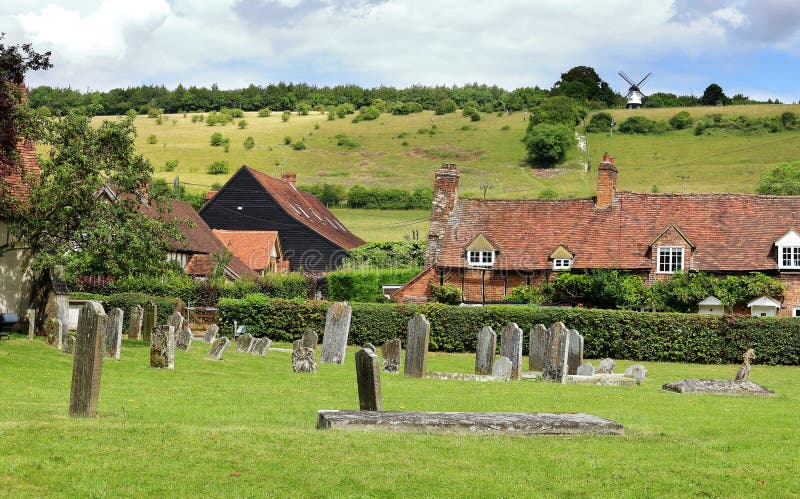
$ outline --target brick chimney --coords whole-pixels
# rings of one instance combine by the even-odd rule
[[[614,163],[614,158],[605,153],[603,159],[598,168],[598,176],[596,192],[596,208],[601,209],[608,208],[612,206],[616,199],[616,190],[617,170]]]
[[[442,167],[436,170],[433,192],[433,197],[427,248],[424,266],[428,267],[435,264],[441,249],[446,224],[456,205],[458,198],[458,185],[460,175],[455,164],[442,163]]]
[[[281,179],[293,186],[297,185],[296,184],[296,180],[297,174],[295,173],[288,173],[288,172],[282,174]]]

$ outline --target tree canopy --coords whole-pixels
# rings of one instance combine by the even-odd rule
[[[577,66],[562,74],[560,80],[554,84],[552,91],[552,95],[561,95],[570,97],[584,103],[588,103],[592,101],[604,103],[608,107],[614,107],[622,99],[610,87],[608,83],[602,80],[593,68],[588,66]]]
[[[724,93],[722,88],[718,85],[712,82],[705,90],[700,100],[701,105],[708,106],[725,105],[729,104],[730,100]]]
[[[800,161],[780,163],[762,175],[757,188],[758,194],[785,195],[800,195]]]

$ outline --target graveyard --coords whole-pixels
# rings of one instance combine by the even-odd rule
[[[74,357],[47,345],[45,338],[15,334],[0,343],[0,361],[5,375],[0,388],[0,445],[3,450],[0,489],[8,496],[276,496],[431,495],[435,483],[436,496],[598,495],[603,496],[645,495],[788,496],[799,494],[800,438],[796,420],[800,399],[800,368],[753,364],[750,379],[775,391],[773,398],[684,394],[662,391],[662,385],[687,378],[732,380],[738,366],[644,362],[648,375],[642,384],[619,386],[550,383],[530,378],[527,351],[512,363],[522,379],[486,382],[416,377],[419,371],[473,375],[476,370],[476,353],[430,353],[406,373],[406,340],[399,372],[380,372],[381,407],[387,413],[451,412],[488,413],[582,413],[624,424],[623,435],[482,435],[449,433],[318,430],[318,410],[359,411],[356,363],[374,359],[352,344],[332,362],[321,362],[323,340],[314,350],[305,337],[295,344],[272,342],[261,355],[243,341],[231,342],[218,361],[209,357],[210,344],[195,339],[188,350],[171,349],[172,368],[154,368],[151,341],[121,339],[118,359],[107,354],[103,359],[95,417],[69,417]],[[296,352],[310,352],[317,372],[294,372],[293,362]],[[615,372],[623,372],[635,363],[617,358]],[[167,325],[167,343],[175,343],[174,326]],[[502,332],[497,331],[497,345],[503,354]],[[375,348],[374,366],[383,355]],[[587,359],[597,368],[602,359]]]

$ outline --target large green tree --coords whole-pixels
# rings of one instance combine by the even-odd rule
[[[553,95],[561,95],[573,98],[581,102],[586,103],[593,101],[603,103],[608,107],[612,107],[616,105],[619,98],[610,87],[608,83],[602,80],[593,67],[583,66],[577,66],[562,74],[560,80],[556,82],[552,90]]]
[[[793,161],[779,164],[761,176],[757,189],[758,194],[785,195],[800,195],[800,161]]]
[[[707,106],[726,105],[730,102],[730,99],[724,94],[723,89],[718,85],[712,82],[705,90],[700,100],[701,105]]]
[[[565,160],[568,150],[576,144],[573,128],[560,124],[542,123],[530,128],[523,140],[527,149],[526,161],[534,167],[551,167]]]

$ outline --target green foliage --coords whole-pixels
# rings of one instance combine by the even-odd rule
[[[258,117],[261,118],[269,117],[271,114],[271,110],[268,108],[262,108],[258,110]]]
[[[343,133],[338,133],[335,137],[337,145],[349,149],[355,149],[360,147],[360,143],[354,139]]]
[[[422,268],[427,245],[426,241],[389,241],[371,242],[350,250],[342,267],[351,269],[368,268],[381,268],[385,269],[404,268]]]
[[[730,99],[724,94],[723,89],[718,85],[712,82],[705,90],[700,100],[700,104],[706,106],[726,105],[730,103]]]
[[[296,142],[292,145],[292,149],[298,151],[307,149],[306,148],[305,141],[301,140],[297,142]]]
[[[216,132],[211,135],[210,140],[210,145],[213,146],[222,146],[223,144],[224,138],[222,134],[218,132]]]
[[[575,140],[573,130],[566,125],[558,124],[541,123],[530,129],[523,140],[526,146],[527,152],[526,161],[533,166],[542,167],[551,167],[565,160],[567,152],[575,145]]]
[[[780,120],[782,124],[785,128],[792,128],[797,125],[797,116],[794,112],[788,111],[784,111],[780,116]]]
[[[507,131],[511,129],[510,125],[506,124],[501,127],[501,131]]]
[[[597,101],[600,102],[602,107],[614,107],[617,103],[618,98],[607,82],[603,81],[592,67],[584,66],[572,67],[567,73],[561,74],[561,78],[554,86],[552,93],[555,95],[563,95],[574,99],[581,102]]]
[[[690,114],[686,111],[681,111],[670,118],[669,122],[673,129],[678,130],[689,128],[693,125],[693,120]]]
[[[651,287],[653,298],[660,308],[670,311],[691,313],[697,311],[697,303],[709,296],[714,296],[720,299],[726,307],[731,308],[735,305],[743,306],[750,301],[761,296],[768,296],[780,299],[785,291],[785,287],[779,280],[760,273],[752,273],[745,275],[721,278],[702,272],[690,272],[688,273],[678,273],[668,280],[658,282]]]
[[[298,114],[304,116],[308,115],[311,110],[311,106],[306,102],[299,102],[297,106],[297,108]]]
[[[650,305],[652,301],[651,288],[646,286],[642,277],[613,269],[611,270],[594,270],[588,273],[560,272],[555,280],[542,290],[547,302],[558,304],[578,305],[596,308],[615,309],[613,308],[634,309]]]
[[[207,173],[213,175],[225,174],[229,173],[229,165],[227,161],[218,160],[209,164],[207,169]]]
[[[254,140],[252,136],[247,136],[243,143],[243,145],[244,149],[248,151],[252,150],[254,148],[255,144]]]
[[[374,302],[384,302],[385,298],[381,288],[381,284],[404,284],[414,278],[420,272],[419,268],[394,268],[390,269],[339,270],[327,274],[329,298],[333,301]]]
[[[532,109],[529,119],[528,130],[540,124],[560,124],[569,127],[573,127],[577,125],[585,114],[576,101],[570,97],[562,96],[557,96],[542,101],[539,105]]]
[[[238,123],[237,125],[239,129],[243,129],[247,128],[248,124],[247,120],[241,119]]]
[[[157,136],[154,134],[150,134],[147,139],[147,143],[150,144],[156,144],[158,141]]]
[[[429,208],[431,204],[433,195],[432,189],[426,188],[418,188],[412,191],[392,188],[369,188],[356,184],[350,188],[347,194],[347,201],[348,207],[355,208],[380,209],[422,209]]]
[[[613,118],[611,114],[607,112],[598,112],[592,116],[586,128],[586,132],[591,133],[605,133],[609,132],[611,123],[613,122]]]
[[[437,102],[434,108],[434,113],[437,115],[442,115],[455,112],[457,108],[456,102],[452,99],[442,99]]]
[[[538,304],[542,303],[544,298],[538,287],[530,285],[521,285],[513,288],[506,296],[505,301],[513,303]]]
[[[800,195],[800,161],[780,163],[762,175],[757,188],[758,194],[787,195]]]
[[[354,114],[356,109],[354,105],[350,103],[345,103],[338,105],[335,109],[335,115],[339,118],[343,118],[349,114]]]
[[[459,305],[462,301],[462,296],[461,289],[455,285],[447,284],[440,286],[431,284],[431,289],[434,300],[438,303],[448,305]]]
[[[178,160],[167,160],[165,163],[164,167],[164,171],[173,171],[178,165]]]
[[[476,111],[474,111],[468,116],[470,116],[470,120],[473,122],[480,121],[481,119],[480,113]]]
[[[540,199],[557,199],[559,196],[557,191],[552,188],[548,187],[539,192],[537,196]]]
[[[652,120],[643,116],[633,116],[628,118],[618,125],[618,129],[620,133],[631,134],[655,134],[667,132],[670,126],[665,122]]]
[[[291,145],[292,143],[292,138],[289,136],[285,136],[284,139],[284,144],[287,145]]]
[[[289,110],[283,112],[281,118],[282,122],[288,122],[290,118],[291,114]]]
[[[138,292],[119,292],[105,297],[101,300],[105,310],[109,311],[113,308],[118,308],[122,309],[124,313],[123,320],[123,331],[127,331],[129,326],[130,312],[131,307],[135,305],[139,305],[143,307],[151,300],[157,307],[157,324],[166,324],[168,316],[173,313],[177,304],[177,298],[165,298],[161,296]]]
[[[153,119],[158,118],[162,115],[163,111],[163,109],[153,107],[149,107],[147,111],[147,117]]]
[[[362,108],[357,116],[353,118],[352,122],[355,123],[362,121],[376,120],[380,116],[381,112],[379,108],[373,105]]]
[[[346,197],[346,193],[344,187],[336,184],[322,183],[323,184],[317,183],[315,184],[298,186],[298,189],[311,194],[318,198],[321,202],[327,206],[332,206],[339,205]]]
[[[221,322],[226,325],[232,325],[235,319],[241,325],[246,325],[249,333],[257,337],[267,336],[274,341],[292,341],[300,337],[306,330],[311,329],[321,331],[324,327],[326,308],[314,301],[296,300],[272,299],[263,294],[251,294],[242,299],[223,298],[219,302],[218,311]]]

